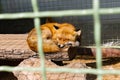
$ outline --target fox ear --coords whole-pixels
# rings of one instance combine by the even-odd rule
[[[78,30],[77,33],[78,36],[82,35],[81,34],[81,30]]]
[[[46,23],[52,23],[56,21],[53,21],[53,19],[49,17],[46,18]]]

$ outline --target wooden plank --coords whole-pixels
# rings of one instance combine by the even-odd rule
[[[27,35],[28,34],[0,34],[0,59],[25,59],[31,57],[38,57],[38,53],[36,53],[29,49],[29,48],[26,41]],[[68,52],[64,52],[60,53],[59,52],[57,53],[45,53],[45,55],[46,59],[50,59],[59,61],[64,60],[70,60],[74,58],[75,56],[75,54],[69,53],[68,55]]]

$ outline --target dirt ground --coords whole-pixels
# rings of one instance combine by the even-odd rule
[[[103,69],[110,69],[108,70],[115,69],[120,69],[120,58],[106,58],[108,59],[103,59]],[[96,68],[96,63],[95,58],[94,58],[90,56],[77,56],[76,59],[72,60],[74,62],[79,62],[84,63],[88,66],[92,68]],[[17,80],[17,78],[15,78],[15,77],[12,73],[4,72],[0,72],[0,80]],[[103,80],[120,80],[120,75],[104,75],[103,78]],[[97,79],[96,75],[94,75],[88,74],[87,76],[87,80],[97,80]],[[72,61],[65,61],[65,63],[69,63]]]
[[[107,59],[103,59],[102,64],[103,62],[103,67],[101,68],[110,70],[113,69],[118,69],[116,70],[120,69],[120,58],[105,58]],[[84,63],[88,66],[92,68],[96,68],[96,62],[95,58],[91,57],[92,56],[88,56],[84,55],[86,56],[77,56],[76,59],[72,60],[76,62],[78,62],[76,61],[83,63]],[[103,80],[120,80],[120,75],[104,75],[103,78]],[[87,76],[87,80],[97,80],[96,75],[91,75],[91,74]]]

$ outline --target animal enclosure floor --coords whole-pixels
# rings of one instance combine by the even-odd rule
[[[0,59],[24,59],[30,57],[34,55],[35,55],[37,54],[33,52],[29,49],[25,40],[26,40],[27,34],[16,34],[18,35],[12,34],[0,34]],[[120,69],[120,58],[105,58],[107,59],[103,59],[103,69],[107,69],[111,70],[116,69]],[[83,56],[77,56],[76,59],[72,60],[74,62],[79,62],[84,63],[88,66],[92,68],[96,68],[96,63],[95,58],[94,58],[90,56],[85,55]],[[104,75],[103,78],[103,80],[120,80],[120,75]],[[5,77],[2,80],[7,80],[5,79],[6,77],[6,76],[10,77],[8,76],[11,75],[9,76],[13,76],[13,74],[11,73],[4,73],[6,75],[4,76],[2,76],[4,74],[2,73],[2,75],[0,77],[0,80],[2,79],[1,78],[1,77]],[[89,75],[88,77],[87,75],[87,80],[96,80],[96,76],[94,75]],[[67,61],[64,63],[69,63],[72,61]],[[10,80],[9,78],[7,79]],[[7,74],[9,74],[7,75],[6,74]]]
[[[103,66],[102,67],[103,69],[112,70],[116,69],[116,70],[120,69],[120,58],[107,58],[102,60]],[[77,56],[76,59],[73,60],[73,62],[79,62],[84,63],[88,66],[92,68],[96,68],[96,62],[95,58],[91,57],[93,56],[89,56],[83,55],[85,56]],[[110,74],[106,75],[103,76],[103,80],[120,80],[120,75],[108,75]],[[97,80],[96,77],[96,75],[89,75],[88,77],[87,75],[87,80]],[[67,62],[65,63],[67,63],[71,62],[69,61]]]

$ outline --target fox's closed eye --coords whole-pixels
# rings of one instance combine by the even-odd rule
[[[59,27],[55,25],[54,26],[55,29],[59,29]]]

